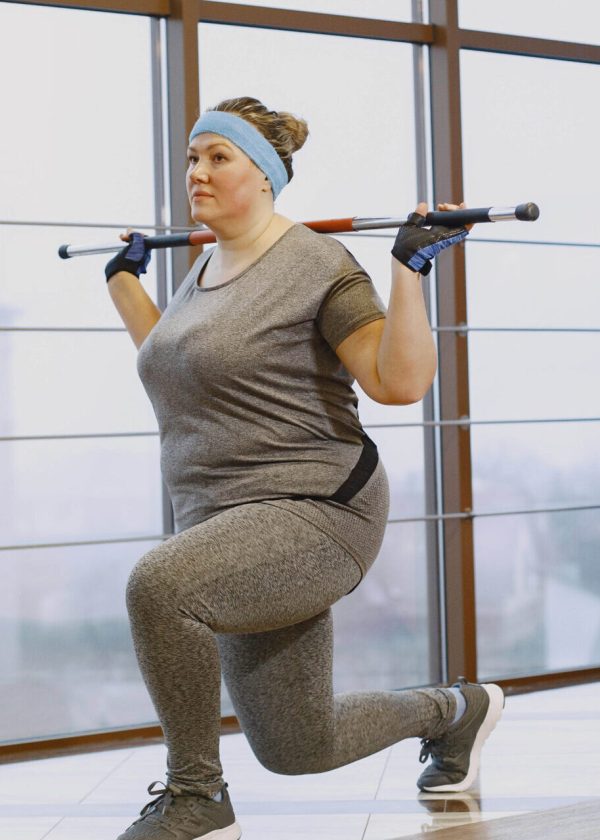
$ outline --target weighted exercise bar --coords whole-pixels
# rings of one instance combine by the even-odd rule
[[[535,221],[539,216],[539,207],[534,203],[530,202],[511,207],[468,208],[450,211],[432,211],[427,214],[425,222],[427,226],[438,225],[449,227],[458,227],[469,224],[505,221]],[[341,233],[375,229],[396,228],[405,223],[406,219],[389,217],[375,218],[350,217],[352,218],[303,222],[303,224],[316,232],[327,233]],[[208,244],[217,241],[214,233],[207,228],[184,233],[149,236],[145,237],[145,245],[149,249]],[[59,247],[58,254],[63,259],[79,256],[115,252],[126,246],[122,243],[93,246],[76,246],[64,244]]]

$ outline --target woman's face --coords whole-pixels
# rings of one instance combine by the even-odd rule
[[[188,164],[186,183],[192,218],[198,222],[202,222],[210,226],[211,222],[229,218],[239,218],[249,213],[260,197],[271,193],[270,184],[263,173],[246,154],[224,137],[213,133],[204,133],[194,137],[188,149]]]

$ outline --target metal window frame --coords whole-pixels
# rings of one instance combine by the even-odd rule
[[[171,15],[171,0],[102,0],[86,2],[79,2],[79,0],[11,0],[11,2],[23,5],[38,6],[51,6],[59,8],[92,11],[112,12],[137,15],[163,17]]]
[[[429,0],[431,23],[406,23],[197,0],[108,0],[93,2],[42,0],[14,0],[22,4],[145,15],[165,20],[167,51],[168,130],[159,145],[168,148],[165,189],[171,214],[165,227],[189,227],[188,202],[181,182],[178,155],[187,146],[187,136],[199,110],[198,23],[207,22],[406,42],[430,48],[429,73],[432,133],[433,193],[435,201],[462,198],[462,146],[460,112],[460,49],[467,49],[600,64],[600,46],[463,29],[458,26],[458,0]],[[459,246],[437,258],[437,331],[440,361],[439,386],[439,412],[433,403],[425,408],[425,425],[436,426],[441,446],[441,500],[432,485],[428,491],[428,517],[437,519],[446,569],[437,603],[446,619],[439,629],[445,639],[446,676],[452,678],[460,672],[470,679],[477,679],[473,538],[470,429],[469,414],[467,332],[478,328],[466,325],[466,277],[464,248]],[[155,726],[17,743],[0,747],[0,761],[20,760],[131,745],[161,739],[161,728]],[[600,680],[600,667],[514,677],[497,680],[508,694]],[[173,278],[183,278],[200,249],[174,249],[165,270]],[[222,720],[223,731],[240,731],[234,717]],[[427,437],[428,463],[433,464],[433,442]],[[160,298],[165,302],[169,294],[163,284]],[[159,142],[158,128],[155,121],[155,142]],[[437,536],[429,542],[435,547]]]
[[[437,684],[447,679],[447,667],[445,625],[446,621],[444,600],[442,596],[443,574],[444,570],[441,510],[441,466],[439,460],[439,434],[437,429],[439,418],[439,404],[437,384],[427,392],[423,400],[423,422],[419,424],[423,430],[425,516],[422,520],[425,524],[427,629],[428,666],[427,670],[430,684]],[[430,199],[431,162],[428,153],[431,142],[431,128],[427,106],[429,88],[427,57],[423,44],[413,44],[414,118],[415,127],[416,183],[418,201]],[[422,289],[429,321],[433,325],[438,321],[432,274],[431,278],[422,278]],[[422,23],[424,19],[423,0],[411,0],[412,19],[414,23]],[[375,423],[372,427],[382,427]]]

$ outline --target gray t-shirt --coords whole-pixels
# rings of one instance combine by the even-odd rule
[[[299,496],[324,497],[332,495],[348,477],[362,450],[362,430],[352,378],[333,350],[360,326],[385,316],[386,309],[367,273],[339,241],[297,223],[241,274],[218,286],[199,288],[197,280],[213,249],[204,252],[197,260],[139,350],[136,366],[158,420],[161,445],[161,470],[173,503],[177,533],[223,510],[243,503]]]

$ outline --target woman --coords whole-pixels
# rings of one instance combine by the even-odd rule
[[[305,121],[270,110],[253,97],[226,100],[200,117],[189,136],[187,186],[193,219],[214,231],[218,244],[199,257],[161,316],[138,282],[149,261],[140,233],[105,268],[109,291],[138,349],[138,370],[158,418],[161,444],[161,467],[175,511],[176,535],[148,552],[135,566],[127,586],[127,604],[138,663],[163,729],[168,750],[167,784],[148,805],[118,840],[237,840],[240,835],[219,760],[221,672],[244,732],[258,760],[273,772],[289,774],[321,773],[363,758],[410,736],[423,739],[422,759],[434,758],[417,783],[425,791],[465,790],[476,776],[480,747],[502,713],[502,690],[460,682],[451,688],[332,694],[332,604],[356,588],[380,552],[389,509],[388,481],[375,445],[360,426],[354,379],[372,399],[387,405],[419,401],[431,385],[436,370],[436,355],[417,272],[428,273],[433,255],[466,236],[466,230],[424,229],[425,204],[400,228],[392,253],[392,291],[387,312],[367,274],[342,244],[274,212],[274,200],[293,175],[291,157],[309,135]]]

